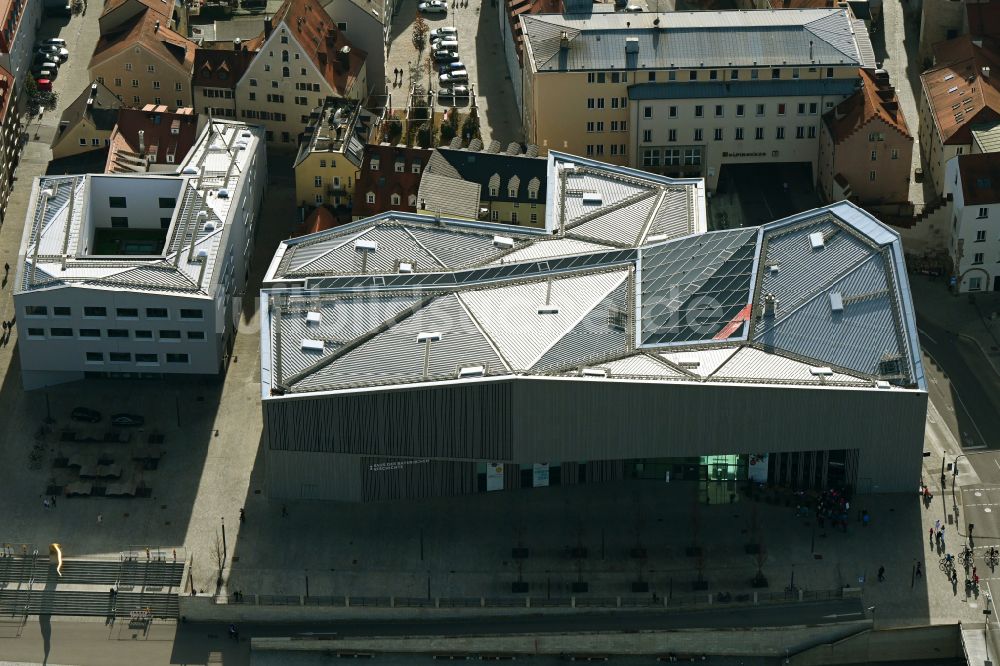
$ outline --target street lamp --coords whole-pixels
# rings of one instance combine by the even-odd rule
[[[872,605],[866,609],[872,613],[872,627],[873,631],[875,629],[876,609],[876,605]]]

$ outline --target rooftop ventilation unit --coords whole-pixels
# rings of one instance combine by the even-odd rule
[[[510,237],[502,236],[494,236],[493,241],[494,245],[498,247],[503,248],[510,249],[514,247],[515,243],[514,239]]]
[[[772,264],[768,266],[768,269],[771,274],[777,274],[780,270],[780,265],[778,264]]]
[[[204,210],[202,210],[197,213],[197,219],[199,222],[203,221],[207,221],[208,217],[208,212]]]
[[[656,234],[648,236],[646,240],[647,243],[653,243],[665,240],[668,238],[668,234],[660,233],[662,234]]]
[[[198,167],[189,165],[182,169],[181,173],[187,175],[197,175],[199,172]]]
[[[878,389],[883,389],[883,390],[891,388],[891,384],[888,382],[883,380],[879,380],[874,383]]]
[[[582,193],[582,203],[585,205],[602,205],[602,195],[598,192],[588,191]]]
[[[377,251],[378,247],[377,241],[364,239],[355,240],[354,249],[359,252],[373,252]]]
[[[581,376],[586,377],[593,377],[606,378],[608,374],[607,370],[602,368],[582,368],[581,372]]]
[[[843,297],[841,292],[831,292],[829,296],[831,307],[832,312],[843,312],[844,308]]]
[[[236,149],[239,150],[244,150],[247,148],[248,144],[244,141],[238,141],[235,145]]]
[[[417,343],[435,342],[440,341],[442,337],[442,332],[422,332],[417,335]]]
[[[458,379],[474,377],[481,377],[485,375],[485,366],[467,366],[459,369],[458,375]]]
[[[810,367],[810,374],[819,377],[832,376],[834,371],[828,367]]]
[[[625,46],[625,53],[639,53],[639,42],[638,38],[631,37],[626,39]]]
[[[537,307],[537,313],[540,315],[555,315],[559,313],[559,309],[558,306],[552,305],[545,305]]]
[[[309,352],[322,352],[325,346],[323,341],[313,339],[303,338],[301,341],[301,350]]]
[[[203,231],[207,233],[212,232],[216,229],[215,228],[214,224],[210,222],[206,222],[203,226]]]
[[[777,299],[773,293],[767,293],[764,297],[764,317],[774,317],[776,314],[776,310],[778,303]]]
[[[208,251],[205,249],[199,249],[196,255],[199,260],[203,260],[207,259],[208,255]]]
[[[252,133],[248,131],[244,130],[245,131],[241,131],[240,136],[242,138],[248,138],[246,139],[252,138]]]
[[[316,311],[308,311],[306,314],[306,319],[307,325],[318,325],[321,323],[322,317],[321,313]]]
[[[820,232],[815,232],[808,235],[813,250],[822,249],[825,245],[823,234]]]
[[[228,189],[224,188],[220,188],[217,193],[218,198],[227,199],[229,198],[229,193]]]
[[[398,272],[402,274],[408,274],[413,273],[413,267],[412,263],[401,262],[398,268]]]

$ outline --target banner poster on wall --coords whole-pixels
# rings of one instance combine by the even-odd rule
[[[495,491],[502,490],[504,486],[504,467],[503,463],[488,463],[487,466],[486,476],[487,484],[487,491]]]
[[[549,463],[535,463],[533,466],[533,487],[549,487]]]
[[[750,481],[757,483],[766,483],[768,479],[768,458],[769,454],[766,453],[762,454],[749,454],[748,477]]]

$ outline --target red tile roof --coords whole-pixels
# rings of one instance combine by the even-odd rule
[[[971,143],[970,125],[976,123],[1000,119],[1000,92],[997,88],[1000,71],[1000,54],[988,40],[982,40],[979,45],[968,35],[933,45],[935,60],[939,65],[921,75],[922,87],[933,113],[943,144],[962,145]],[[989,68],[989,76],[984,72],[984,68]]]
[[[984,205],[1000,203],[1000,153],[984,153],[986,154],[963,155],[958,157],[963,191],[963,197],[965,205]]]
[[[332,17],[322,8],[317,0],[286,0],[271,19],[272,31],[284,22],[293,38],[297,41],[339,96],[347,96],[360,72],[367,56],[366,52],[354,46],[338,28]]]
[[[121,53],[136,46],[141,45],[160,58],[190,72],[193,68],[194,56],[197,45],[165,25],[162,16],[156,12],[147,10],[124,24],[120,28],[100,37],[88,67],[92,68]]]
[[[14,83],[14,78],[11,72],[0,66],[0,124],[6,117],[13,97]]]
[[[198,134],[198,116],[190,109],[179,109],[170,112],[167,107],[148,104],[142,109],[120,109],[117,124],[111,135],[109,152],[105,172],[146,171],[139,167],[138,160],[147,164],[179,164],[194,145]],[[138,134],[143,131],[141,143]]]
[[[416,212],[416,207],[408,205],[409,197],[417,195],[422,174],[432,153],[431,149],[401,147],[393,145],[381,145],[367,144],[365,148],[364,158],[355,186],[352,215],[366,217],[389,210]],[[381,168],[375,172],[371,170],[370,163],[373,156],[381,162]],[[394,167],[397,159],[404,160],[404,169],[398,173]],[[398,205],[391,205],[391,196],[398,193],[402,202]],[[412,165],[415,161],[421,164],[420,173],[412,173]],[[367,192],[375,193],[375,203],[367,203]]]
[[[837,144],[876,118],[880,119],[907,137],[911,136],[900,108],[896,93],[886,80],[881,86],[871,71],[860,69],[861,88],[854,94],[825,115],[824,119],[834,139]]]
[[[230,44],[223,48],[198,48],[195,53],[193,75],[193,87],[233,88],[249,66],[259,49],[261,40],[255,39],[241,44],[240,50],[235,50]]]

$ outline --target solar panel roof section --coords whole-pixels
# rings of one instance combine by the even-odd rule
[[[703,234],[641,249],[641,311],[640,338],[642,346],[650,346],[709,341],[750,302],[754,264],[757,252],[757,229],[739,229]],[[741,328],[733,338],[743,337],[746,333]]]

